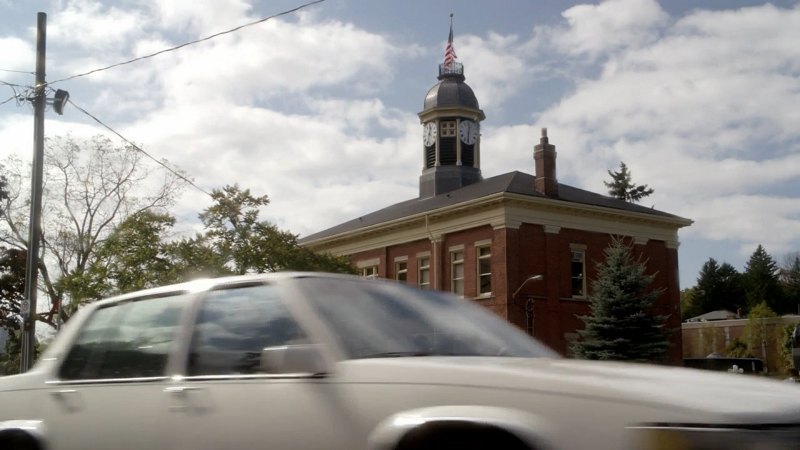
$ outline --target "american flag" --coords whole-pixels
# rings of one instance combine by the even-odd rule
[[[447,46],[446,45],[444,60],[444,66],[450,68],[453,64],[457,56],[454,49],[453,42],[452,14],[451,19],[450,29]]]

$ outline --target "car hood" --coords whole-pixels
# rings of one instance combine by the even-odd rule
[[[349,381],[472,386],[472,387],[523,391],[551,395],[577,396],[618,403],[627,403],[666,408],[696,416],[709,414],[730,424],[741,422],[779,423],[800,421],[800,386],[757,376],[643,364],[539,358],[469,357],[403,357],[393,358],[351,360],[341,363],[341,376]]]

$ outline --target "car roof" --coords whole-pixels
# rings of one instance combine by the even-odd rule
[[[128,300],[132,298],[155,297],[177,292],[203,292],[219,286],[255,282],[281,281],[282,280],[314,277],[352,279],[362,279],[351,275],[337,274],[321,272],[290,272],[278,272],[229,276],[214,278],[202,278],[186,282],[145,289],[115,296],[100,300],[91,304],[92,308],[104,305]]]

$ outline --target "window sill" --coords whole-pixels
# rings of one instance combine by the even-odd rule
[[[493,299],[495,298],[493,294],[491,293],[485,293],[487,294],[482,294],[475,297],[474,296],[474,300],[486,300]]]
[[[562,301],[567,301],[586,302],[590,302],[589,298],[586,296],[574,296],[572,297],[566,297],[559,299]]]

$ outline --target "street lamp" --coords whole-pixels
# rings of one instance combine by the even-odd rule
[[[526,318],[526,332],[531,336],[533,336],[534,330],[533,326],[534,312],[533,308],[532,299],[528,298],[524,306],[525,310]],[[544,278],[542,274],[538,274],[529,277],[521,283],[521,284],[515,291],[512,295],[511,299],[516,305],[516,296],[520,291],[528,282],[535,281],[540,281]]]
[[[48,98],[47,101],[48,104],[52,105],[54,112],[62,116],[65,105],[69,99],[69,93],[64,90],[59,89],[56,90],[53,98]]]
[[[519,292],[528,282],[533,281],[539,281],[543,280],[543,275],[539,274],[531,276],[524,281],[523,282],[512,295],[512,301],[516,296]]]

